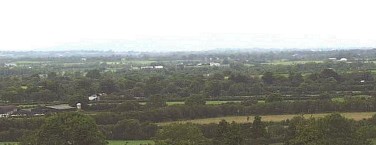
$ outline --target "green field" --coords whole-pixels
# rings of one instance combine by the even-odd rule
[[[169,122],[157,123],[160,125],[167,125],[173,123],[187,123],[189,122],[197,124],[204,124],[217,123],[221,121],[221,120],[225,120],[228,122],[247,123],[253,122],[253,120],[254,116],[250,115],[251,116],[236,116],[220,117],[214,118],[196,119],[192,120],[178,121]],[[350,113],[339,113],[344,117],[356,120],[359,120],[371,118],[372,116],[376,114],[376,112],[352,112]],[[294,117],[300,115],[298,114],[288,114],[284,115],[263,115],[261,116],[263,121],[266,121],[277,122],[293,118]],[[331,113],[320,113],[318,114],[304,114],[305,119],[306,118],[313,117],[323,117],[330,114]],[[249,119],[246,118],[250,117],[249,118]]]
[[[48,63],[51,61],[15,61],[17,62],[13,62],[19,65],[24,64],[35,64],[44,63]]]
[[[331,99],[332,101],[341,102],[345,102],[346,98],[370,98],[373,96],[365,95],[352,95],[354,96],[342,97],[336,97]]]
[[[234,103],[239,103],[242,101],[206,101],[206,104],[209,105],[217,105],[227,103],[233,102]],[[181,105],[185,103],[182,101],[170,101],[172,102],[167,102],[167,105]]]
[[[180,101],[168,101],[170,102],[166,102],[166,103],[168,106],[173,105],[181,105],[186,104],[184,102]]]
[[[154,145],[154,142],[151,140],[136,140],[132,141],[116,140],[107,141],[109,142],[109,145],[139,145],[143,144],[141,145],[146,145],[151,144],[149,145]]]
[[[129,61],[124,61],[123,63],[128,64],[132,64],[147,65],[151,65],[149,64],[153,63],[157,61],[142,60],[138,61],[139,60],[131,60]],[[110,64],[115,62],[108,62],[106,63],[110,63]]]
[[[290,65],[299,64],[314,63],[323,63],[323,61],[294,61],[282,60],[278,60],[280,61],[275,61],[267,63],[263,63],[265,64],[278,65]]]
[[[345,102],[345,99],[342,97],[335,97],[337,98],[333,98],[330,100],[337,102]]]
[[[227,103],[239,103],[242,101],[206,101],[206,104],[209,105],[217,105]]]
[[[227,103],[233,102],[234,103],[239,103],[242,101],[206,101],[206,104],[209,105],[217,105]],[[171,105],[183,105],[184,103],[184,101],[169,101],[165,103],[170,106]],[[145,102],[141,102],[138,104],[144,105],[147,103]],[[261,102],[263,102],[262,100]]]
[[[0,142],[0,145],[17,145],[19,143],[17,142]]]

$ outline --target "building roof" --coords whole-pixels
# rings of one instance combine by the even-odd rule
[[[0,114],[4,114],[14,110],[18,108],[17,107],[13,105],[9,105],[5,106],[0,106]]]
[[[76,107],[72,107],[67,104],[58,104],[60,105],[47,106],[45,107],[59,110],[73,109]]]

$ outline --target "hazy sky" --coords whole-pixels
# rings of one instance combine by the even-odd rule
[[[271,47],[278,48],[356,47],[376,47],[376,3],[371,0],[237,0],[142,0],[24,0],[2,0],[0,4],[0,50],[39,50],[74,49],[152,50],[196,50],[220,48],[267,48]]]

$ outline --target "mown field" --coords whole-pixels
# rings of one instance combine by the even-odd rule
[[[162,125],[167,125],[173,123],[185,123],[189,122],[197,124],[204,124],[217,123],[221,121],[221,120],[225,120],[228,122],[246,123],[253,122],[253,120],[254,116],[229,116],[227,117],[208,118],[202,119],[187,120],[181,121],[166,122],[158,123],[158,124],[164,126]],[[347,118],[353,119],[356,120],[360,120],[364,119],[371,118],[376,112],[352,112],[348,113],[339,113],[342,115]],[[281,121],[292,118],[299,115],[300,114],[288,114],[286,115],[262,115],[262,121],[269,121],[276,122]],[[302,115],[306,118],[313,117],[323,117],[330,114],[331,113],[321,113],[317,114],[306,114]]]
[[[107,142],[109,142],[109,145],[147,145],[151,144],[149,145],[154,145],[154,142],[151,140],[142,140],[126,141],[120,140],[118,141],[112,140]]]

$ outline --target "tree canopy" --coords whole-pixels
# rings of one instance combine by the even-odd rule
[[[296,134],[294,138],[290,140],[287,144],[292,145],[369,145],[370,143],[364,138],[358,134],[357,134],[355,125],[354,125],[353,121],[345,118],[339,114],[333,114],[317,119],[313,118],[306,120],[301,121],[296,128]]]
[[[203,134],[199,128],[196,125],[192,124],[173,124],[166,126],[156,134],[156,145],[205,145],[209,144],[209,140],[203,136]]]
[[[57,114],[47,118],[45,124],[40,127],[36,132],[26,137],[21,141],[20,145],[103,145],[107,144],[104,136],[99,130],[93,119],[85,115],[77,113],[60,113],[62,114]]]

